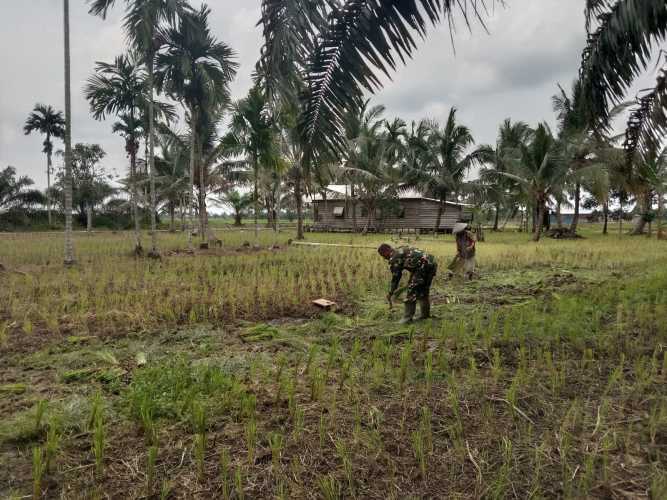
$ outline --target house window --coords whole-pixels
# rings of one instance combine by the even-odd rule
[[[315,223],[320,221],[320,216],[319,207],[316,203],[315,205],[314,203],[313,208],[314,213],[313,214]]]
[[[333,207],[333,215],[338,218],[340,218],[344,217],[344,207],[342,206],[337,206]]]
[[[362,205],[361,210],[361,217],[368,217],[368,211],[367,207],[363,207]]]
[[[406,214],[406,208],[402,206],[397,210],[397,217],[401,219],[405,218]]]

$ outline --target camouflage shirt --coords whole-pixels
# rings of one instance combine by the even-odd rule
[[[435,258],[423,251],[415,248],[407,247],[398,247],[393,252],[389,260],[389,264],[392,277],[390,289],[391,294],[397,289],[401,279],[403,270],[406,270],[413,274],[419,272],[427,272],[435,266]]]

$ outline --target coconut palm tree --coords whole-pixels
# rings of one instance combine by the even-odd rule
[[[61,111],[57,111],[51,106],[37,103],[29,115],[24,127],[24,132],[27,136],[33,132],[38,132],[46,136],[43,145],[43,153],[45,153],[47,158],[47,190],[46,195],[48,219],[49,226],[52,226],[51,201],[50,196],[52,165],[53,144],[51,139],[56,138],[60,139],[64,138],[65,132],[65,120]]]
[[[511,161],[509,171],[496,171],[495,175],[516,181],[522,188],[535,208],[536,220],[533,236],[533,241],[539,241],[542,231],[544,219],[549,199],[560,191],[570,169],[566,158],[567,154],[562,143],[557,142],[547,124],[541,124],[536,128],[530,144],[520,146],[521,154],[520,160]]]
[[[235,189],[225,189],[219,197],[214,200],[215,203],[230,208],[234,211],[234,226],[242,226],[242,218],[245,210],[254,203],[251,195],[247,193],[244,194]]]
[[[582,80],[578,79],[573,82],[570,95],[559,85],[559,93],[552,97],[552,106],[557,115],[559,141],[567,141],[572,154],[570,166],[571,170],[566,189],[571,195],[574,201],[574,215],[568,231],[572,234],[576,234],[580,213],[582,185],[586,184],[595,188],[597,194],[596,198],[602,201],[604,207],[608,196],[602,196],[598,189],[605,185],[610,185],[604,179],[605,175],[601,173],[591,173],[589,167],[595,164],[599,164],[598,158],[605,155],[604,150],[613,149],[611,145],[615,139],[608,137],[608,129],[599,122],[590,122],[588,111],[588,105],[584,100]],[[608,111],[608,119],[612,121],[629,107],[629,103],[621,103]]]
[[[159,187],[160,198],[166,202],[170,221],[170,232],[175,232],[175,218],[176,208],[180,206],[182,218],[184,213],[183,209],[188,191],[188,162],[187,139],[170,130],[166,125],[160,128],[159,142],[161,154],[156,160],[156,167],[158,174],[156,181]]]
[[[235,53],[229,45],[217,40],[211,32],[209,25],[210,8],[204,3],[198,11],[184,13],[180,18],[177,26],[172,26],[160,31],[160,43],[166,48],[157,59],[157,83],[159,88],[164,90],[173,98],[181,102],[187,111],[191,130],[190,159],[190,173],[193,185],[195,170],[199,168],[199,199],[200,229],[202,240],[206,237],[205,233],[206,207],[205,201],[206,193],[205,170],[201,168],[202,142],[206,133],[211,130],[210,124],[219,121],[229,102],[230,96],[229,86],[235,77],[238,66]]]
[[[230,132],[224,140],[230,154],[242,156],[252,169],[255,236],[256,243],[258,243],[259,231],[258,217],[259,213],[259,189],[260,169],[274,169],[280,160],[280,151],[276,123],[268,111],[266,95],[255,85],[250,91],[247,97],[235,103],[232,107],[232,114],[230,126]]]
[[[633,172],[633,181],[630,185],[640,207],[641,213],[637,226],[633,229],[633,234],[643,234],[644,224],[649,223],[648,235],[651,236],[651,228],[650,223],[655,216],[658,220],[658,239],[663,237],[664,198],[667,191],[667,146],[659,150],[648,151],[647,154],[636,160]],[[657,198],[658,209],[656,214],[652,212],[653,200]]]
[[[480,179],[487,188],[485,193],[494,205],[494,219],[493,230],[497,231],[499,227],[499,217],[501,209],[510,200],[514,184],[512,180],[496,175],[496,172],[507,172],[512,158],[516,158],[520,151],[521,146],[528,143],[532,134],[532,130],[526,123],[521,121],[512,123],[511,119],[507,118],[500,126],[495,147],[488,145],[479,147],[481,162],[485,165],[480,172]]]
[[[141,241],[137,186],[137,156],[141,134],[141,122],[140,113],[146,102],[146,80],[143,66],[136,53],[133,53],[116,57],[113,63],[96,62],[95,74],[89,78],[84,93],[89,102],[92,115],[96,120],[102,120],[111,114],[118,116],[119,121],[113,124],[113,132],[122,136],[125,140],[125,149],[130,161],[130,174],[129,179],[131,203],[134,221],[135,254],[140,256],[143,252]]]
[[[162,24],[167,23],[173,24],[179,16],[190,10],[187,0],[125,0],[124,29],[130,41],[131,46],[143,56],[147,73],[149,132],[149,148],[148,157],[150,181],[151,215],[151,250],[148,255],[158,256],[157,239],[156,214],[157,194],[155,188],[154,142],[155,138],[155,88],[154,77],[155,57],[160,48],[159,38],[156,34]],[[110,8],[114,6],[117,0],[87,0],[90,6],[89,13],[105,18]]]
[[[386,192],[386,187],[392,187],[389,179],[390,171],[396,159],[396,149],[395,136],[390,139],[385,120],[381,118],[385,110],[383,106],[370,106],[368,99],[359,110],[352,110],[346,119],[346,135],[347,145],[343,155],[344,164],[336,169],[339,176],[351,184],[353,222],[356,228],[356,207],[357,199],[361,204],[363,217],[365,212],[366,221],[363,230],[364,234],[369,230],[377,209],[384,197],[392,196]]]
[[[470,130],[457,122],[456,116],[457,108],[451,107],[445,126],[440,128],[436,123],[431,123],[426,141],[426,148],[421,160],[417,165],[417,171],[407,176],[416,175],[416,180],[424,192],[440,200],[434,231],[439,230],[447,199],[450,194],[460,194],[466,175],[470,168],[483,160],[484,148],[478,148],[468,153],[470,147],[474,145],[474,139]]]
[[[71,125],[72,121],[71,116],[71,70],[70,37],[69,0],[63,0],[64,16],[64,56],[65,100],[65,134],[64,138],[65,148],[65,239],[64,263],[66,267],[75,264],[72,226],[72,164]]]
[[[568,190],[574,201],[574,213],[569,230],[572,235],[576,234],[580,213],[582,184],[583,180],[580,172],[581,168],[592,162],[591,158],[602,141],[603,127],[595,126],[599,123],[591,124],[588,118],[588,111],[583,98],[583,86],[581,79],[576,79],[573,83],[570,95],[558,84],[559,93],[552,96],[552,107],[557,116],[559,141],[567,141],[575,148],[571,166],[571,175],[562,200],[559,200],[559,208],[562,201],[566,199]],[[601,186],[598,178],[598,181],[593,181],[593,185]]]

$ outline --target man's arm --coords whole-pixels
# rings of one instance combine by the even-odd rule
[[[390,287],[388,297],[393,295],[396,290],[397,290],[400,283],[404,266],[404,258],[402,254],[394,254],[390,260],[389,265],[392,276],[390,283]]]
[[[390,286],[389,295],[393,295],[393,293],[397,290],[401,280],[402,274],[402,268],[398,268],[396,269],[392,268],[391,273],[392,271],[392,278],[390,284]]]
[[[467,239],[468,241],[467,250],[471,250],[474,249],[476,243],[476,239],[474,235],[472,233],[468,232],[467,233]]]

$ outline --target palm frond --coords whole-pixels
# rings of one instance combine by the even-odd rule
[[[582,63],[580,69],[580,78],[582,85],[582,98],[587,107],[587,116],[589,128],[596,130],[609,128],[609,108],[623,99],[634,79],[648,68],[652,50],[660,40],[664,40],[667,34],[667,11],[664,0],[619,0],[608,11],[604,8],[609,6],[604,2],[589,2],[594,11],[605,10],[599,16],[600,24],[596,31],[588,36],[587,46],[582,55]]]
[[[587,32],[590,32],[594,19],[601,15],[609,9],[611,5],[611,0],[586,0],[585,12],[586,22],[586,28]]]
[[[667,66],[661,69],[654,88],[636,99],[637,105],[630,114],[625,135],[624,148],[630,162],[638,152],[644,159],[649,152],[659,150],[667,133]]]
[[[90,6],[89,9],[89,13],[92,15],[98,16],[104,19],[107,15],[109,9],[113,8],[116,0],[87,0],[87,2]]]
[[[483,22],[484,10],[480,2],[473,0],[404,0],[384,1],[348,0],[343,2],[330,14],[328,26],[319,39],[309,63],[305,81],[308,88],[304,95],[304,110],[300,120],[300,131],[312,148],[321,148],[338,152],[344,149],[344,118],[346,113],[361,106],[364,90],[372,92],[381,86],[378,72],[390,76],[400,61],[404,63],[413,53],[417,45],[416,39],[425,37],[428,25],[437,23],[446,17],[452,29],[454,23],[453,12],[458,7],[467,25],[473,16]]]
[[[303,88],[302,73],[306,66],[309,54],[314,50],[318,34],[326,25],[328,13],[332,10],[332,0],[262,0],[262,16],[257,26],[262,26],[264,42],[254,76],[258,84],[261,79],[262,87],[266,89],[268,99],[272,102],[279,100],[283,102],[295,102]]]

